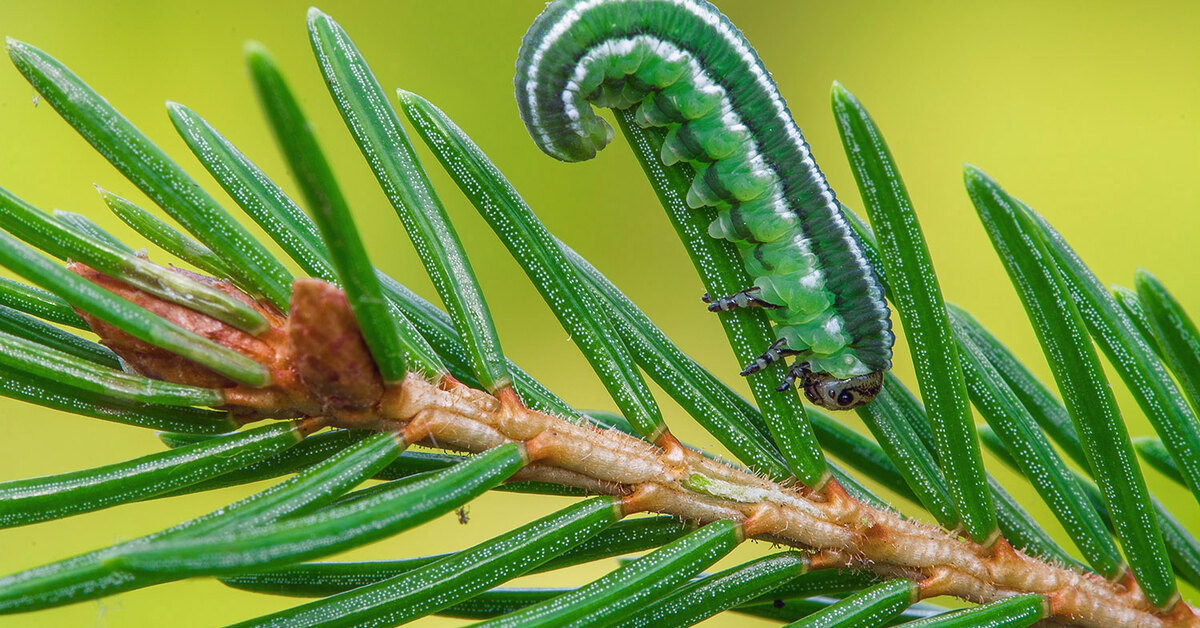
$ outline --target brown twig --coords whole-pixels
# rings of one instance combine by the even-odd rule
[[[747,536],[812,551],[813,568],[853,567],[916,580],[923,598],[947,595],[982,603],[1026,592],[1044,595],[1051,621],[1096,628],[1200,628],[1200,620],[1180,598],[1165,612],[1150,605],[1128,572],[1115,582],[1036,559],[1012,548],[1004,539],[984,546],[947,531],[868,506],[849,496],[835,480],[818,490],[780,484],[689,450],[665,429],[651,443],[616,431],[577,424],[527,408],[512,388],[501,388],[494,396],[445,375],[435,382],[410,372],[399,384],[381,382],[345,297],[336,287],[317,280],[297,280],[289,318],[263,307],[272,328],[254,338],[209,317],[147,295],[77,264],[76,272],[208,338],[232,348],[271,368],[272,384],[262,388],[224,386],[226,405],[246,421],[269,417],[317,416],[301,425],[306,431],[326,425],[401,432],[408,443],[423,442],[441,448],[478,452],[509,442],[522,442],[532,462],[513,479],[534,479],[622,497],[625,512],[659,512],[702,523],[723,519],[740,521]],[[88,319],[102,339],[138,370],[166,380],[214,386],[230,383],[181,358]]]
[[[668,452],[620,432],[570,422],[529,409],[502,394],[498,398],[460,384],[444,389],[414,374],[385,392],[384,399],[399,399],[382,418],[402,424],[406,434],[431,439],[444,448],[476,453],[504,442],[523,442],[538,464],[523,471],[523,477],[578,487],[593,492],[622,495],[626,512],[659,512],[702,523],[720,519],[741,519],[749,536],[814,552],[813,568],[851,567],[871,570],[887,576],[905,575],[919,582],[922,598],[946,595],[983,603],[1025,592],[1045,595],[1052,620],[1062,624],[1101,628],[1120,626],[1147,628],[1200,627],[1200,621],[1186,603],[1180,602],[1167,612],[1152,608],[1130,577],[1115,582],[1029,557],[1002,540],[987,548],[949,532],[861,504],[832,481],[822,493],[784,486],[686,449]],[[703,492],[695,488],[697,475],[705,480]]]

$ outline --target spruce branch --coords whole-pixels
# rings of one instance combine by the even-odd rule
[[[950,595],[982,604],[1032,592],[1045,597],[1049,619],[1086,627],[1127,626],[1134,628],[1198,627],[1200,620],[1182,600],[1163,612],[1150,605],[1127,572],[1114,581],[1028,556],[1001,539],[987,548],[971,540],[863,503],[848,494],[835,479],[819,492],[795,483],[780,483],[692,450],[668,451],[624,432],[566,420],[528,408],[509,387],[493,395],[449,377],[437,379],[409,372],[399,383],[383,384],[355,322],[348,301],[338,288],[317,279],[295,281],[289,317],[277,317],[265,337],[279,339],[272,350],[272,387],[256,389],[230,383],[225,395],[227,407],[246,422],[266,416],[308,415],[321,425],[397,433],[397,441],[473,453],[485,452],[513,442],[523,449],[530,464],[509,480],[546,482],[619,497],[623,513],[656,512],[695,522],[734,521],[741,526],[743,538],[763,540],[813,552],[811,569],[854,568],[915,581],[921,598]],[[189,322],[197,332],[263,359],[261,347],[248,347],[228,324],[126,287],[129,300],[145,303],[152,300],[156,309],[168,319]],[[201,367],[181,359],[162,376],[192,382]],[[121,331],[97,326],[104,343],[121,348],[111,335]],[[147,349],[122,356],[147,363]],[[91,272],[86,275],[96,282],[115,282]]]
[[[1158,612],[1146,601],[1130,577],[1115,582],[1032,558],[1001,541],[989,549],[940,529],[864,505],[836,486],[822,493],[785,486],[689,450],[681,464],[648,443],[618,431],[577,424],[523,407],[513,396],[499,398],[454,382],[433,383],[417,375],[408,375],[395,394],[405,402],[392,408],[387,419],[396,422],[406,441],[477,453],[507,442],[522,442],[535,466],[526,467],[524,478],[564,484],[621,497],[625,513],[655,512],[703,523],[721,520],[740,521],[747,537],[813,551],[812,568],[865,568],[884,576],[911,578],[919,584],[921,598],[951,595],[984,604],[1027,592],[1046,596],[1050,618],[1065,624],[1093,627],[1127,626],[1133,628],[1196,627],[1200,622],[1186,603],[1180,602],[1168,612]]]

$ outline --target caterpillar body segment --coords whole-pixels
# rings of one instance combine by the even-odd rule
[[[766,307],[778,341],[742,373],[756,372],[782,356],[797,356],[786,385],[799,378],[809,399],[830,409],[848,409],[872,399],[890,365],[894,338],[881,286],[777,88],[752,47],[723,14],[705,0],[559,0],[549,5],[527,32],[518,55],[515,86],[520,113],[532,138],[544,152],[566,162],[590,159],[614,137],[611,126],[595,114],[594,107],[633,108],[638,124],[667,129],[661,157],[666,166],[687,161],[696,171],[686,198],[691,207],[711,206],[719,210],[708,235],[734,242],[754,283],[735,295],[705,300],[715,312],[741,307]]]

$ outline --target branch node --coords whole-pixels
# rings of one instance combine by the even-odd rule
[[[655,445],[662,449],[664,453],[663,459],[675,466],[682,467],[686,465],[686,449],[678,439],[672,435],[668,428],[664,430],[655,441]]]
[[[622,507],[626,515],[643,512],[657,512],[661,499],[662,488],[656,483],[645,483],[635,487],[634,492],[620,499]]]
[[[955,590],[957,578],[955,573],[946,568],[936,568],[933,573],[918,583],[921,598],[926,599],[951,594],[950,592]]]
[[[496,391],[495,395],[496,399],[500,402],[501,410],[506,416],[513,417],[521,416],[528,413],[528,408],[523,402],[518,394],[511,386],[507,386]]]
[[[762,502],[749,507],[748,514],[743,523],[744,534],[748,539],[768,534],[777,534],[786,529],[787,523],[781,512],[779,507],[769,503]]]
[[[547,460],[551,461],[561,455],[560,441],[556,436],[558,435],[551,430],[546,430],[524,443],[525,449],[529,457],[530,461],[540,461]]]
[[[424,412],[414,417],[401,431],[405,442],[411,444],[423,440],[432,436],[432,429]]]

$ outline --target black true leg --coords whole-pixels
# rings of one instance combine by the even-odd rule
[[[781,385],[776,388],[776,392],[784,392],[794,384],[797,380],[801,381],[802,385],[806,383],[811,374],[807,362],[802,362],[798,360],[791,365]]]
[[[787,356],[799,354],[797,352],[786,349],[786,339],[780,339],[768,347],[767,351],[755,359],[752,363],[745,367],[741,373],[742,376],[747,376],[767,368],[770,364]]]
[[[714,300],[707,294],[702,296],[702,300],[709,304],[708,310],[714,312],[727,311],[740,308],[759,307],[776,309],[782,306],[765,301],[758,296],[762,290],[758,287],[752,287],[724,297],[719,297]]]

